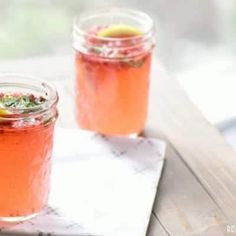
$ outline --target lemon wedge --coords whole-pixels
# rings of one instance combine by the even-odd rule
[[[106,27],[108,28],[101,29],[97,34],[97,36],[102,37],[125,37],[138,36],[142,34],[142,31],[135,27],[123,24],[115,24],[117,25],[113,25]]]

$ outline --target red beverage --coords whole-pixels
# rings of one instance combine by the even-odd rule
[[[120,134],[127,135],[135,133],[140,133],[144,127],[147,114],[149,86],[149,80],[152,51],[154,46],[153,37],[153,25],[151,20],[146,14],[135,11],[120,9],[111,9],[111,10],[99,12],[92,17],[84,16],[75,23],[74,30],[74,47],[76,51],[75,58],[76,80],[76,116],[78,124],[82,128],[106,134]],[[97,23],[104,17],[108,21],[106,25]],[[131,14],[136,14],[135,22],[131,22]],[[130,25],[122,24],[115,22],[125,22],[128,18]],[[109,16],[113,20],[111,25],[109,21]],[[131,26],[136,23],[137,27]]]
[[[53,143],[53,138],[54,126],[57,115],[56,106],[58,98],[55,90],[51,86],[44,82],[42,83],[38,81],[27,79],[23,77],[6,75],[0,75],[0,187],[1,191],[0,200],[0,220],[12,221],[23,220],[32,216],[41,211],[47,202],[49,192],[49,188],[51,167],[51,159]]]
[[[99,132],[109,134],[123,134],[140,133],[143,129],[147,114],[149,79],[149,75],[151,59],[150,53],[141,57],[140,59],[135,59],[128,64],[121,62],[106,62],[90,56],[77,53],[76,58],[76,66],[77,70],[76,83],[76,91],[77,113],[77,120],[81,127],[85,129],[90,129]],[[131,65],[136,63],[141,65]]]

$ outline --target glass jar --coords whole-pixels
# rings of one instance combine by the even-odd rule
[[[154,25],[152,19],[147,15],[139,11],[119,8],[109,8],[83,14],[75,20],[73,32],[73,46],[75,50],[75,67],[76,75],[75,84],[76,116],[77,122],[81,128],[91,130],[105,134],[110,134],[127,135],[140,133],[144,127],[147,114],[149,87],[149,80],[152,52],[155,44],[154,39]],[[106,35],[98,33],[109,28]]]
[[[10,74],[0,74],[0,96],[7,94],[13,94],[31,95],[37,97],[42,97],[47,100],[43,103],[33,107],[11,108],[7,109],[7,113],[0,112],[0,187],[1,191],[0,204],[0,221],[21,221],[32,217],[42,210],[47,202],[49,191],[49,187],[51,167],[51,159],[53,144],[53,135],[55,122],[58,116],[57,108],[58,98],[57,92],[53,86],[44,81],[34,79],[35,78],[22,75]]]

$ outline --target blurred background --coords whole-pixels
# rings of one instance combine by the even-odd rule
[[[172,78],[179,81],[192,100],[198,107],[209,121],[215,125],[224,135],[227,141],[236,149],[236,33],[236,0],[151,0],[147,1],[141,0],[42,0],[0,0],[0,61],[7,61],[22,58],[29,58],[47,55],[62,55],[71,53],[71,34],[73,17],[88,9],[94,9],[98,7],[115,6],[135,8],[145,11],[155,19],[157,44],[156,54],[165,66]]]

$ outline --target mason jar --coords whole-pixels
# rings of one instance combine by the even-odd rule
[[[84,13],[75,19],[73,30],[73,47],[75,51],[75,101],[76,119],[78,124],[82,129],[86,129],[105,134],[112,134],[123,135],[138,134],[144,129],[148,108],[149,84],[150,71],[152,55],[155,43],[154,36],[154,24],[151,18],[147,14],[135,10],[119,8],[110,8]]]
[[[54,126],[58,116],[57,108],[58,98],[58,94],[54,87],[47,82],[23,75],[11,74],[0,74],[0,187],[1,191],[0,198],[0,221],[20,221],[28,219],[34,216],[43,209],[47,202],[50,184],[51,162],[53,143]],[[35,107],[31,104],[35,100]]]

